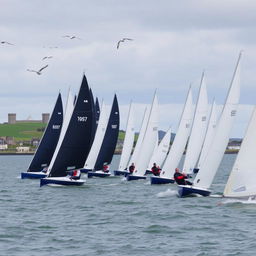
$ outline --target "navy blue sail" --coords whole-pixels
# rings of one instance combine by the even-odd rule
[[[100,115],[100,108],[98,99],[96,96],[95,106],[95,110],[96,114],[95,112],[96,116],[96,131],[97,129],[98,123]]]
[[[21,178],[41,178],[36,175],[33,175],[29,173],[31,172],[41,172],[43,169],[48,167],[49,165],[55,150],[57,144],[59,139],[60,134],[63,121],[63,110],[61,94],[59,92],[55,105],[48,123],[39,145],[33,158],[28,168],[27,173],[23,173],[21,174]]]
[[[118,103],[116,95],[115,94],[114,98],[110,115],[103,141],[97,158],[96,163],[94,167],[95,170],[102,170],[104,163],[110,164],[112,160],[117,142],[118,138],[119,130],[119,126],[120,120]]]
[[[91,88],[90,89],[90,93],[91,101],[93,102],[92,107],[93,111],[92,120],[93,129],[92,136],[91,144],[92,144],[95,136],[96,130],[96,107],[94,103],[94,99],[93,94]]]
[[[67,175],[68,170],[78,169],[83,167],[88,154],[90,149],[93,129],[93,107],[94,103],[91,98],[91,96],[86,77],[84,75],[81,85],[69,123],[64,137],[51,169],[48,177],[63,177]]]

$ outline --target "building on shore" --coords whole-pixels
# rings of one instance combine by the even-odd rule
[[[50,116],[50,114],[48,113],[42,113],[42,119],[40,120],[32,120],[29,118],[26,120],[17,120],[16,113],[8,113],[8,124],[25,123],[29,122],[32,123],[44,123],[44,124],[48,123]]]

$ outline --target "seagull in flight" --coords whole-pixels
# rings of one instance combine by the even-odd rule
[[[65,38],[74,39],[83,40],[81,38],[74,36],[66,35],[62,36]]]
[[[53,56],[46,56],[42,58],[42,60],[49,59],[53,58]]]
[[[41,75],[43,73],[41,73],[44,69],[48,67],[48,63],[47,65],[43,67],[37,71],[35,70],[28,69],[26,70],[30,72],[34,72],[38,75]]]
[[[123,42],[128,41],[132,41],[133,39],[128,38],[124,38],[120,40],[119,40],[117,44],[117,49],[119,49],[120,43]]]
[[[1,41],[1,45],[2,44],[15,45],[6,41]]]

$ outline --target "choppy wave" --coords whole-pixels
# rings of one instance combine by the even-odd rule
[[[256,200],[251,199],[249,198],[250,199],[245,200],[247,199],[226,199],[219,203],[219,205],[237,204],[244,204],[249,205],[247,204],[256,205]]]
[[[157,197],[161,198],[164,197],[170,197],[177,196],[178,195],[177,190],[175,190],[167,189],[167,190],[163,192],[159,192],[157,195]]]

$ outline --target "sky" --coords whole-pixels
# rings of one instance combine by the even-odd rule
[[[256,102],[256,2],[252,0],[185,0],[181,1],[167,0],[125,0],[68,0],[57,1],[47,0],[0,0],[0,42],[6,41],[14,45],[0,44],[0,122],[6,122],[8,113],[17,113],[17,119],[40,119],[43,112],[51,112],[59,90],[65,102],[69,86],[75,94],[79,88],[84,73],[95,96],[110,106],[115,92],[119,101],[121,117],[121,128],[125,129],[128,107],[131,100],[136,104],[136,130],[139,130],[145,105],[151,104],[156,88],[159,104],[159,128],[166,131],[171,125],[175,133],[190,83],[192,85],[194,102],[196,102],[201,75],[204,70],[210,105],[215,97],[216,104],[223,105],[229,87],[239,53],[242,49],[243,53],[241,64],[241,89],[240,104],[231,137],[243,137],[253,106]],[[48,64],[40,76],[26,69],[37,70]],[[122,42],[117,50],[117,42],[124,37],[134,40]],[[64,35],[75,36],[79,38],[70,39]],[[44,56],[53,56],[49,59],[41,60]]]

